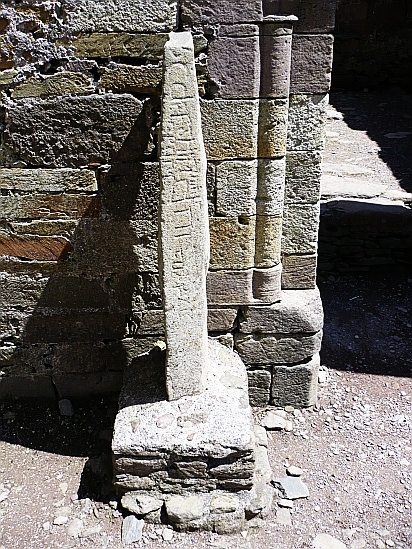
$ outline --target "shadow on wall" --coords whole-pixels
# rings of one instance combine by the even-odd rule
[[[393,172],[403,190],[412,194],[412,93],[395,90],[387,90],[376,92],[336,92],[331,94],[330,102],[336,109],[344,114],[344,120],[349,127],[355,130],[367,132],[368,136],[379,145],[379,156]]]

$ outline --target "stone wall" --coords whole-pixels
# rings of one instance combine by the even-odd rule
[[[1,211],[0,242],[1,300],[0,393],[72,396],[120,389],[123,369],[163,336],[163,313],[158,281],[157,240],[157,211],[159,195],[158,146],[163,49],[169,32],[176,28],[193,31],[207,162],[211,256],[208,278],[209,332],[235,346],[248,368],[252,404],[295,402],[304,406],[314,403],[323,312],[315,282],[321,167],[327,94],[330,84],[335,3],[330,1],[277,0],[232,2],[181,0],[179,12],[171,0],[119,0],[9,1],[0,8],[0,81],[1,97],[0,190]]]

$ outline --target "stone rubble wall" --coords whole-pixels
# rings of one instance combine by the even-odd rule
[[[211,254],[208,278],[209,332],[233,344],[248,368],[252,404],[314,403],[322,320],[320,300],[315,285],[321,166],[327,99],[330,82],[335,4],[330,1],[279,0],[232,2],[181,0],[178,14],[176,1],[115,0],[9,1],[0,8],[0,179],[1,373],[0,392],[73,396],[120,389],[123,369],[164,335],[163,316],[158,277],[157,224],[159,193],[158,142],[163,51],[169,32],[177,28],[193,31],[207,165]],[[284,306],[296,312],[281,323],[254,325],[251,312],[261,310],[273,319]],[[297,15],[298,22],[263,23],[264,16]],[[313,307],[316,318],[306,323],[307,307]]]

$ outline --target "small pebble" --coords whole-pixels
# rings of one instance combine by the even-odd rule
[[[169,529],[167,528],[162,531],[162,536],[164,541],[170,541],[173,539],[174,533],[172,529]]]
[[[292,465],[286,469],[286,472],[289,476],[298,477],[303,475],[303,471],[301,468]]]

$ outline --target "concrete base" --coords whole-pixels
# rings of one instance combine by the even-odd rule
[[[265,444],[261,436],[256,437],[249,400],[246,369],[238,355],[215,341],[209,340],[209,356],[207,389],[199,395],[167,401],[164,394],[164,368],[165,352],[158,348],[140,357],[126,373],[124,387],[120,397],[120,409],[116,419],[112,445],[114,464],[114,482],[122,498],[122,505],[145,520],[172,524],[178,530],[206,529],[224,533],[240,531],[244,526],[246,520],[255,516],[262,516],[269,511],[271,503],[270,471]]]

